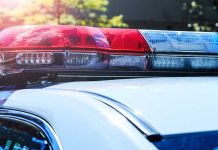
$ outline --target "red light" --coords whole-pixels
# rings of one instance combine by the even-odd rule
[[[143,37],[138,30],[134,29],[118,29],[106,28],[102,28],[101,30],[107,38],[108,41],[111,47],[111,51],[117,53],[122,53],[120,54],[127,53],[135,53],[143,54],[151,52],[151,50],[149,46]]]
[[[110,46],[105,36],[101,31],[100,29],[91,27],[87,27],[77,26],[78,27],[70,26],[64,26],[62,29],[61,33],[62,33],[67,47],[71,48],[88,49],[92,49],[96,51],[97,49],[106,50],[110,49]]]
[[[0,35],[0,43],[1,47],[6,48],[19,48],[23,50],[23,49],[28,48],[39,48],[41,49],[51,47],[51,48],[58,47],[64,47],[64,41],[61,34],[59,32],[59,28],[56,26],[20,26],[16,27],[8,28],[2,31]]]
[[[69,26],[36,26],[32,25],[34,26],[23,26],[8,28],[2,31],[0,35],[0,46],[1,48],[10,49],[23,49],[21,50],[30,49],[48,49],[48,48],[52,49],[56,48],[61,49],[85,49],[90,50],[90,49],[95,51],[99,49],[110,49],[110,46],[106,38],[100,29],[91,27]]]

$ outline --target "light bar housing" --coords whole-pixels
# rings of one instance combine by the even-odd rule
[[[81,75],[81,74],[90,75],[97,75],[122,76],[155,75],[166,73],[168,74],[207,73],[218,73],[218,34],[213,32],[198,32],[147,30],[127,29],[96,28],[92,27],[72,26],[66,26],[62,25],[58,26],[36,26],[23,26],[8,28],[0,32],[0,74],[4,75],[16,73],[34,74],[55,73],[67,73]]]

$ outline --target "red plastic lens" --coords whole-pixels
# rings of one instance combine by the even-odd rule
[[[62,33],[66,46],[70,48],[90,49],[96,50],[100,49],[104,50],[106,49],[110,49],[110,46],[105,36],[101,31],[100,29],[91,27],[79,27],[81,26],[74,27],[70,26],[66,26],[62,28]]]
[[[69,26],[22,26],[18,27],[8,28],[2,31],[0,35],[0,47],[8,49],[12,48],[21,49],[44,49],[53,48],[72,49],[76,48],[87,49],[95,49],[93,50],[101,49],[110,49],[110,46],[106,38],[100,29],[91,27]]]
[[[54,26],[55,27],[45,26],[20,26],[18,27],[8,28],[2,31],[0,35],[0,43],[1,47],[6,48],[18,48],[22,49],[29,48],[39,48],[41,49],[51,47],[49,48],[60,47],[64,47],[64,41],[60,33],[58,28]]]
[[[111,47],[111,51],[117,53],[138,53],[143,54],[151,52],[151,50],[149,46],[143,37],[138,30],[134,29],[118,29],[106,28],[102,28],[101,30],[107,38],[108,41]]]

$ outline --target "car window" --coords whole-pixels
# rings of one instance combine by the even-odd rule
[[[48,141],[44,135],[39,129],[32,125],[28,123],[21,121],[9,119],[1,119],[0,122],[0,150],[25,150],[35,149],[42,150],[47,150],[52,149],[49,147],[49,143]]]

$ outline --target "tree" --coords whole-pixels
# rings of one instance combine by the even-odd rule
[[[121,15],[115,16],[109,19],[107,15],[106,16],[107,8],[109,4],[108,0],[28,0],[24,2],[26,3],[22,3],[18,6],[12,10],[9,10],[9,8],[0,8],[1,13],[2,17],[14,22],[18,22],[24,24],[66,24],[81,25],[85,25],[103,27],[127,27],[127,24],[123,23],[123,16]]]
[[[187,25],[190,30],[201,31],[217,31],[218,29],[218,0],[192,0],[191,2],[187,2],[183,4],[183,8],[187,13],[188,25]]]

